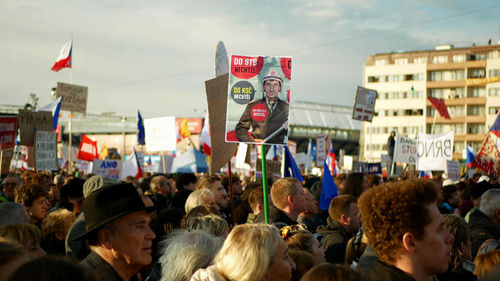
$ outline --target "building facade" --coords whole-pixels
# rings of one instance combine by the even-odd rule
[[[469,144],[477,151],[480,147],[500,108],[500,45],[474,46],[466,48],[455,48],[451,45],[441,45],[432,50],[390,53],[371,55],[365,62],[363,72],[363,86],[378,91],[375,109],[376,114],[372,123],[364,122],[360,140],[360,158],[365,161],[380,161],[383,154],[387,154],[386,145],[391,131],[414,138],[419,133],[436,134],[454,131],[454,148],[453,159],[463,159],[463,152]],[[432,107],[427,97],[441,98],[445,100],[451,120],[444,119]]]

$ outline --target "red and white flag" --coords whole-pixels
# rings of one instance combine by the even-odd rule
[[[208,112],[204,121],[204,126],[201,133],[201,137],[202,149],[205,155],[210,156],[211,156],[211,143],[210,132],[209,119]]]
[[[51,70],[57,72],[63,68],[67,68],[65,67],[71,68],[72,64],[72,41],[69,41],[64,45],[60,51],[59,55]]]
[[[99,155],[98,157],[97,142],[93,141],[84,134],[83,133],[79,148],[76,158],[81,160],[88,161],[92,161],[97,158],[98,159]]]
[[[123,163],[120,180],[125,180],[127,176],[133,176],[133,177],[138,179],[142,177],[143,175],[142,171],[137,154],[134,146],[132,154],[128,157],[128,159]]]

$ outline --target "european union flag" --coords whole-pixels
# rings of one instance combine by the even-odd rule
[[[137,134],[137,143],[140,145],[145,145],[145,129],[143,124],[143,120],[141,115],[139,111],[138,112]]]
[[[327,210],[329,207],[330,203],[332,199],[338,196],[338,190],[336,185],[330,173],[330,171],[326,161],[324,161],[323,180],[322,185],[322,189],[319,202],[319,205],[322,210]]]
[[[300,172],[300,170],[294,160],[287,146],[283,146],[285,147],[285,163],[284,176],[287,177],[293,177],[297,179],[302,182],[303,182],[303,178]]]

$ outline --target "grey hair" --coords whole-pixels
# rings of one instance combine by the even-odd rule
[[[6,225],[11,224],[15,224],[28,223],[30,222],[25,219],[30,217],[27,216],[23,216],[22,214],[22,210],[26,211],[26,207],[21,204],[12,202],[7,202],[3,203],[0,203],[0,227]]]
[[[194,207],[202,205],[207,204],[205,199],[207,195],[215,199],[213,192],[207,189],[200,189],[192,192],[188,197],[185,204],[185,211],[187,215],[191,209],[192,210]]]
[[[490,218],[494,216],[496,209],[500,208],[500,189],[490,189],[483,194],[481,198],[480,205],[479,209],[486,215]]]
[[[226,220],[225,220],[219,216],[212,214],[207,215],[191,217],[186,222],[188,231],[194,231],[198,230],[207,232],[213,234],[218,237],[224,236],[224,237],[228,235],[229,230],[229,226]]]
[[[55,176],[53,182],[54,180],[54,184],[63,184],[65,179],[65,177],[61,174],[59,174]]]
[[[203,231],[195,231],[189,232],[185,230],[176,230],[167,237],[161,244],[163,246],[162,250],[163,254],[159,260],[162,270],[162,276],[160,281],[189,281],[194,272],[201,268],[205,268],[211,265],[215,256],[223,244],[223,239]]]

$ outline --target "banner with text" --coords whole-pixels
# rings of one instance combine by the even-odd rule
[[[371,122],[373,117],[376,97],[378,91],[358,86],[356,91],[355,102],[353,110],[352,118],[363,121],[367,121]]]
[[[394,153],[394,162],[400,162],[415,165],[417,156],[417,140],[409,138],[405,136],[397,135]]]
[[[147,152],[174,151],[177,147],[177,135],[176,128],[175,117],[171,116],[169,117],[165,117],[145,119],[144,122],[146,138],[146,148]]]
[[[56,92],[57,97],[62,96],[61,103],[61,110],[64,110],[73,112],[86,113],[87,99],[88,91],[88,87],[58,82]]]
[[[496,177],[500,176],[500,148],[499,138],[494,133],[490,131],[487,135],[477,155],[472,164],[471,168],[478,168],[487,173],[491,175]]]
[[[39,131],[53,131],[52,113],[47,111],[41,111],[37,112],[26,110],[19,109],[18,121],[20,132],[20,145],[34,146],[34,136],[35,128]]]
[[[15,116],[1,116],[0,119],[0,150],[13,148],[15,144],[17,129],[18,118]]]
[[[92,173],[96,175],[100,175],[114,180],[119,181],[120,180],[121,164],[121,160],[106,160],[94,159],[93,162],[92,169]]]
[[[460,181],[461,179],[461,169],[459,161],[455,160],[447,160],[447,171],[448,179],[450,179],[454,181]]]
[[[57,159],[57,144],[56,140],[57,136],[55,132],[41,131],[37,131],[35,139],[35,166],[36,170],[58,170]]]
[[[418,134],[417,139],[417,170],[421,171],[444,170],[447,168],[447,160],[452,160],[454,136],[454,132],[450,130],[450,132],[442,134],[436,134],[432,135],[426,134]]]

